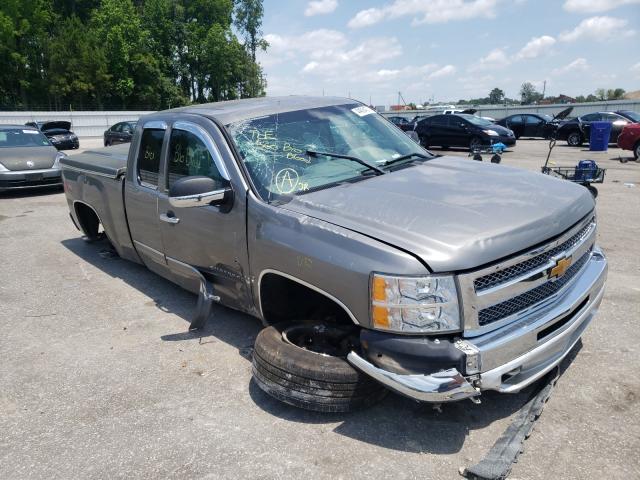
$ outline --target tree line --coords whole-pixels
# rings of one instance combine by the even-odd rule
[[[47,109],[51,110],[114,109],[164,109],[188,104],[251,97],[264,95],[266,84],[262,71],[256,60],[256,52],[267,47],[261,31],[263,12],[263,0],[3,0],[0,4],[0,109]]]
[[[549,103],[566,103],[566,98],[558,97],[545,97],[542,93],[537,90],[533,84],[529,82],[524,82],[521,87],[519,100],[506,97],[504,91],[497,87],[492,89],[486,97],[472,99],[466,100],[462,99],[457,102],[461,105],[465,104],[472,105],[496,105],[500,104],[515,105],[524,105],[537,104],[544,99]],[[607,89],[600,88],[596,90],[594,94],[584,95],[578,95],[574,100],[579,103],[592,102],[623,99],[626,92],[623,88]]]

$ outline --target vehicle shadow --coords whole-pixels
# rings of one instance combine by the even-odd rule
[[[249,355],[256,337],[262,326],[259,320],[243,313],[218,305],[214,305],[211,316],[204,329],[190,332],[188,328],[196,307],[197,296],[152,272],[143,266],[120,258],[106,240],[89,243],[80,238],[71,238],[61,242],[63,246],[80,258],[114,278],[119,279],[152,299],[153,305],[164,312],[171,313],[185,320],[183,331],[162,335],[161,339],[168,342],[191,341],[205,342],[207,337],[213,337],[238,349],[239,354],[245,358]]]
[[[524,406],[531,397],[536,394],[541,386],[539,382],[516,394],[502,394],[495,392],[484,392],[481,397],[482,403],[477,405],[468,400],[441,405],[440,411],[430,404],[420,404],[392,392],[378,405],[364,410],[350,413],[323,413],[306,411],[286,405],[270,397],[259,388],[253,379],[249,387],[249,392],[254,402],[267,413],[288,421],[312,424],[326,424],[339,423],[333,431],[349,438],[384,448],[412,453],[450,454],[459,452],[472,431],[481,429],[495,422],[511,416]],[[559,375],[561,376],[582,347],[580,340],[560,365]]]

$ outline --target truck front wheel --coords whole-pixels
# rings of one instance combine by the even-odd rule
[[[348,363],[345,356],[358,345],[358,331],[356,327],[316,323],[288,323],[268,327],[262,330],[256,339],[253,357],[253,376],[256,383],[261,389],[273,397],[285,403],[304,409],[325,412],[344,412],[374,404],[383,398],[387,392],[383,386],[357,370]]]

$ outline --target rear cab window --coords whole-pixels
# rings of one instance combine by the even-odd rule
[[[162,146],[165,133],[165,129],[145,128],[142,132],[137,161],[137,174],[138,182],[143,186],[149,188],[157,189],[158,183]]]

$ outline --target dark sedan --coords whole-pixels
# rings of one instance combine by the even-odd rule
[[[618,111],[613,112],[629,120],[630,122],[635,123],[640,123],[640,113],[634,111],[626,110],[616,110]]]
[[[61,184],[61,173],[59,163],[60,159],[66,157],[65,153],[57,151],[43,134],[35,128],[16,125],[0,125],[0,191],[57,185]]]
[[[104,145],[107,146],[126,143],[130,143],[137,123],[136,121],[127,121],[116,123],[104,132]]]
[[[466,147],[472,151],[483,146],[488,146],[500,142],[508,146],[515,145],[516,139],[512,131],[506,128],[471,114],[443,114],[425,118],[418,121],[415,130],[419,137],[422,145],[426,147],[433,146],[440,146],[444,148],[453,147]]]
[[[557,129],[561,120],[565,118],[572,111],[573,107],[569,107],[553,117],[546,114],[535,114],[531,113],[519,114],[514,114],[497,121],[496,123],[513,131],[517,140],[521,137],[538,138],[542,138],[547,139],[552,137]]]
[[[590,127],[593,122],[609,122],[612,124],[609,143],[616,143],[618,136],[624,127],[632,122],[626,118],[614,112],[596,112],[583,115],[568,121],[561,123],[556,133],[556,138],[560,140],[565,140],[569,146],[579,146],[589,141],[590,135]]]
[[[27,122],[25,125],[33,127],[39,130],[50,140],[51,144],[59,150],[78,149],[79,147],[79,139],[71,130],[71,123],[67,121],[39,121],[35,122]]]

